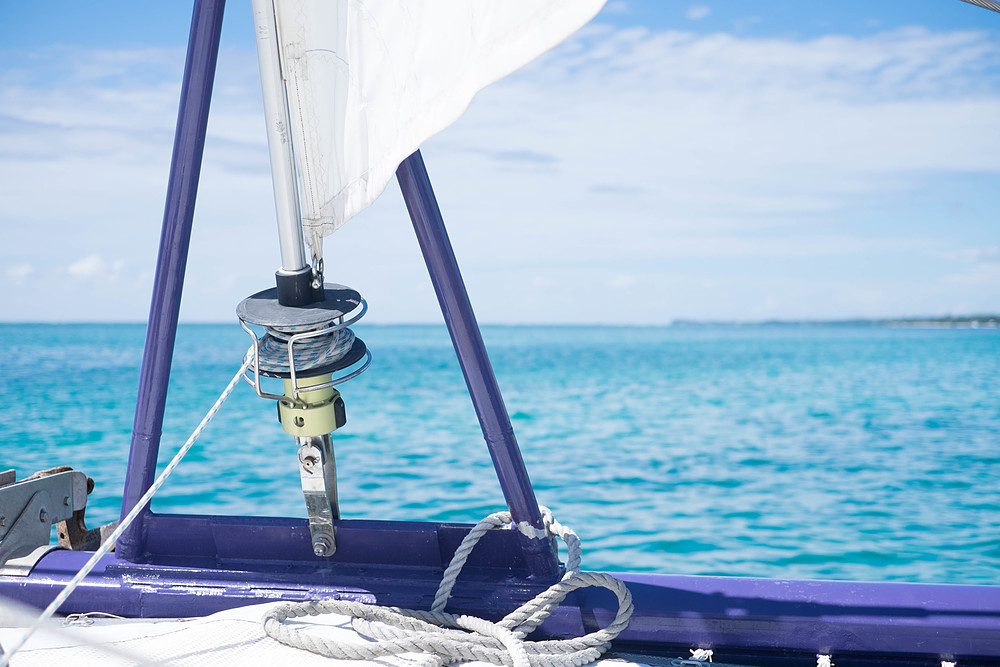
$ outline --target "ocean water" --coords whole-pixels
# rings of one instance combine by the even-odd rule
[[[675,573],[997,584],[1000,574],[1000,331],[844,327],[752,326],[711,328],[485,327],[484,334],[538,498],[583,537],[585,568]],[[373,350],[375,361],[367,373],[342,386],[349,422],[335,437],[344,517],[472,522],[504,505],[446,330],[437,326],[358,326],[357,331]],[[98,481],[88,509],[89,525],[117,519],[144,335],[141,325],[0,325],[0,465],[24,475],[56,464],[72,465]],[[293,443],[276,423],[274,406],[242,384],[155,501],[157,511],[304,516]],[[186,325],[179,331],[161,453],[163,463],[179,447],[238,367],[249,340],[237,325]]]

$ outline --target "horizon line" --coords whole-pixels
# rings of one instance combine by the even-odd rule
[[[959,315],[943,315],[823,318],[796,318],[738,319],[675,318],[666,322],[628,322],[606,323],[588,321],[572,322],[479,322],[479,326],[500,327],[590,327],[613,328],[666,328],[678,326],[750,326],[773,325],[827,325],[911,323],[990,322],[1000,325],[1000,312]],[[23,326],[27,325],[66,326],[123,325],[130,326],[148,325],[144,320],[0,320],[0,326]],[[436,327],[445,326],[444,320],[435,322],[421,321],[396,321],[376,322],[368,321],[357,324],[361,326],[421,326]],[[201,325],[216,326],[237,324],[234,320],[180,320],[179,325]]]

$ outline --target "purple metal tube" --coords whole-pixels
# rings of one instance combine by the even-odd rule
[[[122,517],[127,514],[152,484],[156,466],[179,310],[218,53],[225,0],[196,0],[194,7],[182,88],[149,318],[130,451],[123,496]],[[143,524],[147,508],[117,542],[116,553],[120,559],[135,561],[142,556],[144,544]]]
[[[514,522],[522,526],[529,525],[535,531],[543,531],[543,526],[534,493],[473,310],[450,240],[420,152],[416,151],[401,163],[396,173],[405,202],[477,414],[506,501]],[[522,544],[529,571],[535,576],[550,577],[557,574],[558,566],[553,544],[549,538],[538,539],[524,536]]]

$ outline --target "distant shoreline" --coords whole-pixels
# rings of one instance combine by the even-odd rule
[[[889,328],[974,329],[1000,329],[1000,314],[981,315],[869,319],[859,318],[832,320],[758,320],[754,321],[678,319],[668,323],[624,323],[616,324],[531,322],[513,323],[480,322],[481,327],[494,328],[498,327],[605,328],[697,328],[720,327],[732,328],[747,327],[856,327]],[[0,327],[25,326],[121,326],[146,327],[146,322],[115,321],[111,322],[91,321],[0,321]],[[419,327],[444,328],[444,322],[366,322],[363,327]],[[182,321],[179,326],[220,326],[233,325],[232,321]]]
[[[1000,329],[1000,314],[984,315],[872,319],[820,320],[772,320],[749,322],[733,321],[675,320],[671,325],[675,327],[695,327],[718,326],[736,327],[747,326],[790,326],[794,327],[823,326],[860,326],[902,328],[980,329]]]

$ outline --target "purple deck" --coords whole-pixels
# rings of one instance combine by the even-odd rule
[[[713,647],[722,662],[727,653],[770,662],[782,655],[832,653],[839,665],[871,664],[874,658],[904,660],[894,664],[931,664],[942,659],[958,658],[961,664],[1000,664],[1000,587],[679,576],[651,574],[616,574],[628,583],[637,607],[630,625],[615,644],[615,650],[679,655],[694,647]],[[293,601],[334,596],[403,607],[429,608],[442,571],[470,525],[345,520],[338,522],[338,552],[328,559],[313,556],[306,520],[149,514],[147,525],[150,538],[140,564],[108,556],[63,607],[62,613],[97,611],[141,617],[198,616],[237,606],[278,600]],[[544,589],[553,580],[530,577],[514,531],[496,531],[483,538],[463,572],[448,609],[495,619]],[[40,607],[46,605],[87,559],[87,552],[55,551],[44,557],[29,577],[0,577],[0,594]],[[576,636],[608,624],[615,614],[613,597],[602,590],[575,593],[540,630],[551,637]]]

